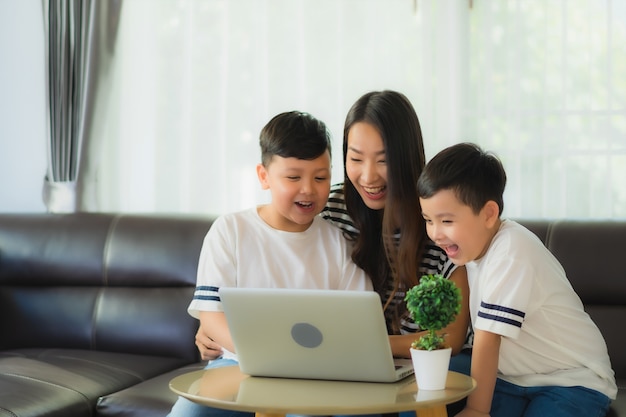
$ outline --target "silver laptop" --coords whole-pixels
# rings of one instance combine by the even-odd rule
[[[374,382],[395,382],[413,373],[413,367],[410,359],[393,359],[380,300],[378,293],[366,291],[283,289],[221,288],[219,292],[242,372],[254,376]]]

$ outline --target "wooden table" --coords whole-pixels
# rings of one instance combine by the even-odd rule
[[[448,417],[445,405],[464,398],[475,389],[476,383],[471,377],[455,372],[449,372],[445,389],[436,391],[418,390],[413,375],[395,383],[349,382],[277,378],[254,377],[241,373],[237,365],[219,368],[196,371],[181,375],[170,381],[170,389],[179,395],[199,404],[222,409],[256,413],[257,417],[276,417],[288,414],[315,415],[348,415],[382,413],[388,413],[415,410],[417,417]]]

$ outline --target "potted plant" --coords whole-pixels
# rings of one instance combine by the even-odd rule
[[[433,390],[444,389],[451,355],[451,349],[445,341],[445,336],[437,333],[453,321],[460,311],[461,305],[461,292],[454,282],[447,279],[440,275],[425,275],[420,278],[419,284],[407,291],[405,298],[407,309],[416,324],[427,333],[413,342],[410,350],[419,389]]]

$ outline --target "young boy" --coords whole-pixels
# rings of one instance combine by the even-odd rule
[[[502,164],[493,154],[485,153],[476,145],[465,143],[452,146],[442,151],[427,164],[418,181],[418,193],[429,237],[446,252],[455,264],[466,266],[470,288],[470,315],[475,334],[470,375],[477,381],[477,389],[468,397],[466,407],[458,416],[526,417],[561,416],[604,416],[617,390],[605,342],[599,330],[586,313],[580,300],[568,281],[561,265],[534,234],[514,221],[501,219],[506,175]]]
[[[372,290],[371,282],[365,273],[352,262],[346,241],[339,229],[317,216],[325,206],[329,195],[331,170],[331,142],[325,124],[308,114],[294,111],[280,114],[271,119],[260,133],[261,162],[257,167],[257,174],[262,188],[271,191],[271,202],[241,212],[225,215],[215,220],[204,241],[200,256],[196,290],[187,312],[200,320],[200,331],[223,348],[223,358],[210,362],[208,367],[217,367],[236,363],[237,358],[218,293],[219,287],[264,287],[357,290]],[[200,406],[180,397],[170,415],[220,415],[220,410]]]

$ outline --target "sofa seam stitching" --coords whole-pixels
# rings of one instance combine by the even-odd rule
[[[96,349],[97,329],[97,314],[99,306],[101,302],[104,291],[109,285],[108,275],[110,254],[111,238],[116,228],[120,218],[120,215],[115,215],[112,219],[107,228],[102,256],[102,284],[99,290],[92,316],[92,327],[93,331],[91,337],[92,338],[91,343],[92,349]]]

